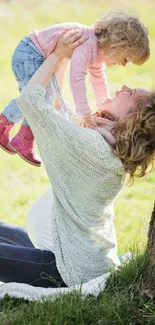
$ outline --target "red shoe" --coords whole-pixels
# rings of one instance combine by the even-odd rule
[[[12,154],[12,155],[16,153],[16,152],[10,145],[10,141],[9,132],[14,125],[14,124],[9,121],[4,115],[0,114],[0,147],[5,151],[10,154]]]
[[[20,156],[22,158],[26,161],[32,165],[40,167],[41,165],[41,159],[38,157],[33,148],[34,141],[34,137],[32,132],[29,126],[23,125],[22,125],[16,136],[12,139],[10,143],[11,145],[17,152]]]

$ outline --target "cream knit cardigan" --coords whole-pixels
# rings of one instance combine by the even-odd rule
[[[107,272],[115,265],[119,264],[117,253],[115,230],[113,223],[113,202],[122,185],[122,178],[124,174],[122,163],[113,154],[110,146],[97,131],[90,129],[81,127],[67,120],[45,102],[45,94],[46,90],[41,86],[37,85],[28,85],[22,91],[21,96],[17,99],[17,103],[24,115],[33,131],[43,161],[50,181],[52,185],[54,198],[54,209],[51,213],[51,220],[53,229],[52,238],[57,267],[65,283],[69,286],[85,282],[102,275]]]

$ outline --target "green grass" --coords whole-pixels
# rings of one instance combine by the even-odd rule
[[[48,301],[41,302],[33,302],[29,303],[22,300],[15,299],[11,299],[7,296],[2,300],[0,302],[0,316],[1,324],[6,325],[77,325],[155,325],[155,306],[154,301],[141,292],[138,282],[141,278],[141,273],[143,269],[144,259],[143,255],[140,255],[127,264],[123,267],[119,268],[117,272],[111,274],[105,290],[97,299],[91,295],[84,300],[80,296],[77,292],[66,296],[62,296],[58,299],[52,302]]]
[[[14,97],[18,95],[18,89],[11,70],[11,56],[19,40],[34,29],[42,28],[54,23],[66,21],[75,21],[87,24],[91,24],[99,17],[102,12],[110,10],[126,10],[132,13],[136,13],[142,19],[149,29],[151,49],[151,57],[147,63],[139,67],[129,64],[126,68],[120,67],[107,68],[107,74],[112,96],[124,83],[131,87],[137,87],[155,88],[155,27],[154,22],[155,2],[151,0],[132,0],[128,1],[120,0],[76,0],[46,0],[42,0],[21,1],[0,1],[0,67],[1,85],[0,89],[1,109]],[[108,324],[112,325],[123,324],[155,324],[155,309],[151,302],[145,297],[140,296],[134,280],[138,266],[133,271],[133,277],[128,273],[126,268],[117,275],[122,282],[122,286],[112,279],[113,289],[109,288],[98,300],[91,297],[84,301],[79,296],[75,295],[64,297],[57,301],[42,304],[36,303],[26,303],[21,301],[11,300],[7,298],[1,301],[0,324],[6,325],[21,324],[79,324],[99,324]],[[11,157],[1,150],[0,155],[0,220],[25,225],[28,211],[37,198],[43,194],[48,187],[49,183],[44,168],[34,168],[23,161],[16,155]],[[131,247],[138,244],[140,250],[144,247],[146,240],[146,231],[154,201],[154,188],[155,174],[153,173],[143,180],[139,180],[131,187],[125,187],[118,196],[115,205],[115,222],[118,240],[118,253],[129,251]],[[73,103],[71,94],[69,90],[67,74],[65,81],[65,94],[69,102]],[[96,105],[89,85],[88,85],[88,94],[92,110]],[[18,125],[12,134],[17,131]],[[127,278],[123,278],[126,274]]]

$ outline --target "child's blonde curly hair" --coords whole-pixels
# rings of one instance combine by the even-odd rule
[[[134,64],[140,65],[147,61],[150,55],[148,34],[148,30],[144,25],[137,17],[128,15],[128,14],[121,12],[111,12],[101,17],[99,21],[96,22],[94,26],[95,28],[95,33],[97,40],[99,49],[105,49],[107,55],[112,55],[118,53],[128,55],[131,59]]]

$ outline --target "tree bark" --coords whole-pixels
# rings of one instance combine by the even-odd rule
[[[148,239],[146,253],[146,261],[143,274],[143,291],[145,292],[152,297],[155,297],[155,204],[154,202],[154,207],[152,212],[151,219],[149,224]]]

